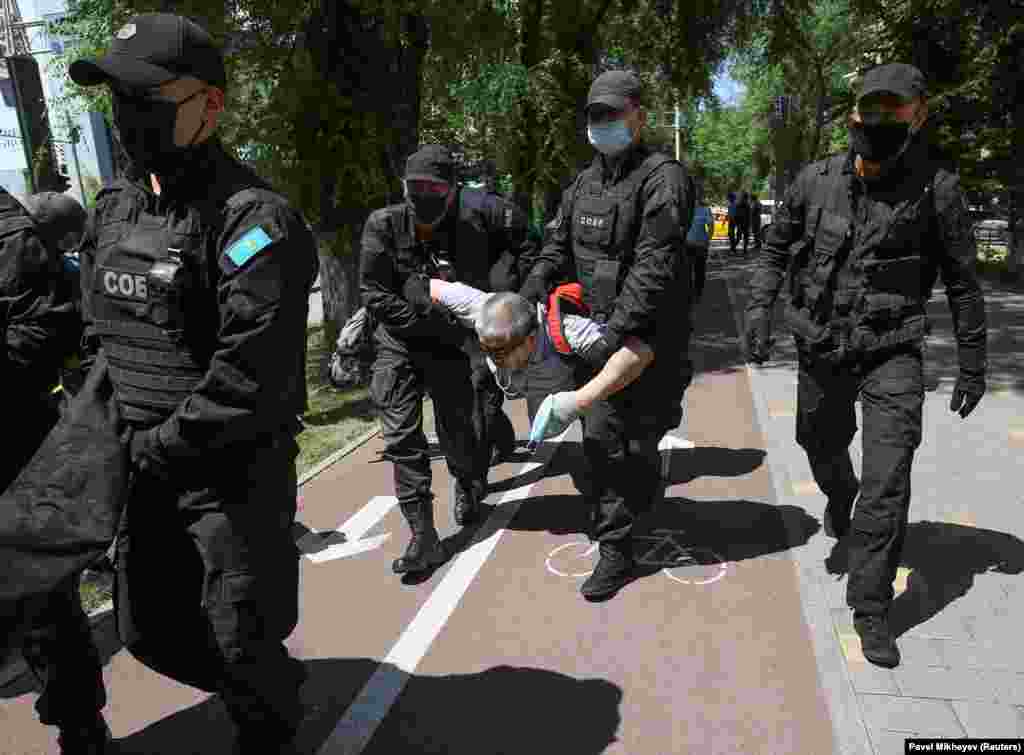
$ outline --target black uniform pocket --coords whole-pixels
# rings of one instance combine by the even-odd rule
[[[922,260],[919,255],[868,260],[863,263],[864,272],[871,289],[883,292],[900,294],[907,298],[915,300],[921,298],[923,274]]]
[[[256,580],[252,575],[242,572],[220,574],[209,581],[205,602],[209,619],[218,645],[228,662],[238,661],[250,650],[261,641],[265,633],[263,629],[263,619],[256,593]]]
[[[393,396],[398,375],[396,369],[388,367],[374,370],[372,376],[369,389],[371,397],[376,405],[379,409],[386,407]]]
[[[588,198],[577,203],[574,213],[574,231],[579,242],[588,247],[606,249],[611,246],[614,236],[614,229],[617,213],[617,205],[612,199]]]

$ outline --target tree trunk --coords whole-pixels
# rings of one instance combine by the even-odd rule
[[[536,110],[528,100],[524,105],[520,127],[520,137],[514,148],[515,154],[510,161],[513,177],[513,201],[532,218],[533,198],[537,172],[536,165],[538,159],[537,124]],[[542,37],[541,30],[545,0],[528,0],[522,7],[522,30],[520,40],[520,63],[529,71],[540,62]]]
[[[384,199],[366,198],[366,204],[350,202],[343,206],[334,205],[336,178],[326,179],[321,192],[321,231],[334,237],[334,243],[321,248],[321,288],[324,307],[324,336],[326,349],[333,350],[339,329],[360,306],[359,279],[362,228],[376,201],[384,203],[396,200],[405,159],[417,147],[422,65],[429,46],[429,26],[423,16],[409,15],[401,19],[408,46],[392,46],[387,44],[380,28],[371,23],[352,5],[342,2],[323,2],[316,10],[309,26],[311,44],[320,74],[342,93],[376,113],[376,127],[387,131],[384,149],[377,148],[377,156],[387,178]]]

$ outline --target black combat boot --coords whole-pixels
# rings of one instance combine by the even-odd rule
[[[599,546],[600,559],[593,573],[581,586],[580,591],[584,598],[591,600],[601,600],[612,596],[633,579],[634,560],[631,541],[615,541],[611,542],[601,542]]]
[[[486,494],[486,481],[465,482],[457,480],[453,484],[453,509],[455,521],[458,526],[463,527],[473,523],[480,518],[482,511],[482,504]]]
[[[899,665],[901,659],[899,651],[885,615],[860,615],[854,615],[854,626],[861,639],[862,652],[867,660],[874,664],[888,668],[893,668]]]
[[[418,500],[400,504],[402,512],[410,526],[412,535],[404,555],[393,562],[393,572],[397,574],[426,571],[445,562],[446,556],[434,524],[432,500]]]
[[[112,751],[111,747],[112,737],[109,727],[101,714],[97,713],[95,718],[80,724],[61,726],[59,730],[58,742],[60,755],[106,755]]]

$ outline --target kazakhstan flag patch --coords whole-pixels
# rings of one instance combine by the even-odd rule
[[[236,267],[241,267],[260,251],[273,243],[271,238],[262,227],[256,226],[248,231],[227,249],[226,254]]]

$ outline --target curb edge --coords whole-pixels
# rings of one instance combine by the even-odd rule
[[[300,488],[311,480],[380,433],[380,427],[379,422],[374,422],[371,428],[338,450],[331,454],[322,461],[299,477],[297,487]]]

